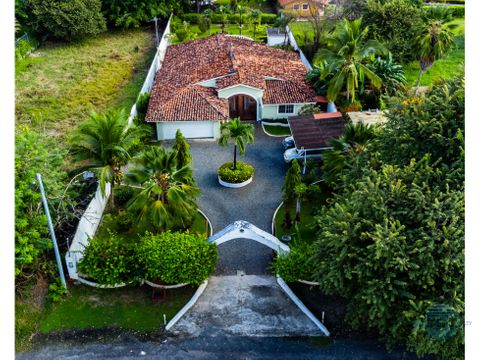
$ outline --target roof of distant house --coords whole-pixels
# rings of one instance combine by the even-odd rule
[[[146,121],[228,120],[228,101],[217,96],[219,90],[238,85],[246,85],[263,91],[263,104],[308,103],[315,102],[315,92],[305,81],[306,70],[297,53],[272,47],[250,40],[221,34],[211,36],[168,47],[161,69],[157,72],[152,90],[146,117]],[[203,83],[214,79],[214,82]]]
[[[332,113],[325,113],[309,115],[288,117],[288,120],[294,141],[297,149],[320,149],[330,147],[329,141],[339,137],[343,134],[345,127],[345,122],[341,113],[339,112]]]

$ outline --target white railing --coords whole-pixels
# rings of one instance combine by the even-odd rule
[[[155,78],[156,73],[161,67],[168,47],[170,43],[170,26],[171,20],[173,15],[171,15],[168,21],[161,39],[159,44],[154,58],[150,67],[147,75],[139,94],[142,94],[150,91],[153,86]],[[128,119],[128,125],[132,125],[134,117],[138,114],[135,103],[131,109],[129,118]]]

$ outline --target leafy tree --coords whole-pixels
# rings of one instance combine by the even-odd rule
[[[238,19],[239,27],[239,35],[242,35],[242,29],[244,25],[245,19],[245,15],[248,14],[249,10],[250,9],[242,4],[238,4],[236,10],[239,15]]]
[[[141,185],[143,189],[131,199],[127,206],[128,209],[137,215],[137,223],[153,227],[157,232],[177,228],[189,228],[196,214],[197,208],[195,200],[200,192],[194,181],[191,169],[188,165],[177,169],[177,151],[156,146],[144,150],[134,161],[135,167],[128,172],[127,177],[130,182]]]
[[[363,24],[369,27],[369,36],[383,43],[393,55],[395,60],[404,63],[410,62],[416,58],[416,54],[412,46],[412,40],[415,36],[415,29],[421,20],[421,8],[408,0],[387,0],[385,1],[371,0],[367,2],[363,12]]]
[[[323,168],[323,177],[328,184],[334,188],[340,188],[344,186],[345,181],[343,177],[345,174],[344,170],[347,168],[351,170],[347,175],[350,179],[349,181],[353,181],[361,175],[362,168],[365,164],[364,154],[373,141],[377,136],[376,130],[374,126],[368,125],[362,122],[355,124],[350,122],[346,124],[344,133],[340,138],[331,140],[330,144],[333,148],[324,152],[322,170]]]
[[[242,124],[239,118],[235,118],[221,125],[221,135],[219,139],[219,144],[226,147],[231,140],[234,144],[234,151],[233,170],[237,170],[237,146],[241,155],[244,155],[246,148],[246,144],[250,144],[254,142],[254,137],[253,133],[254,129],[253,125],[249,124]]]
[[[143,276],[150,281],[171,284],[187,283],[195,285],[199,285],[211,275],[215,271],[216,261],[218,256],[216,244],[207,242],[204,236],[186,233],[173,233],[169,231],[155,235],[148,233],[141,238],[137,251],[137,257],[143,272]]]
[[[175,141],[173,147],[177,154],[176,158],[177,164],[177,169],[180,169],[191,164],[192,157],[189,151],[190,146],[181,132],[179,128],[176,132]]]
[[[29,14],[30,24],[33,30],[38,33],[44,35],[51,35],[56,38],[69,41],[83,37],[96,35],[106,30],[106,25],[105,20],[101,12],[101,0],[27,0],[27,7]]]
[[[293,159],[291,165],[285,176],[284,183],[282,189],[282,198],[284,203],[285,211],[284,227],[287,231],[292,225],[290,212],[293,206],[297,199],[297,195],[296,190],[297,186],[302,183],[300,166],[297,160]]]
[[[463,336],[464,296],[464,243],[464,200],[463,189],[442,189],[436,183],[444,181],[448,174],[433,166],[426,155],[421,161],[412,160],[408,165],[402,166],[383,164],[379,169],[367,168],[363,176],[337,197],[334,205],[324,209],[316,219],[318,230],[318,239],[315,244],[316,252],[312,260],[315,265],[314,279],[320,282],[323,290],[329,294],[341,294],[349,298],[348,318],[355,327],[362,325],[375,329],[391,343],[405,341],[410,350],[414,350],[420,355],[434,353],[445,359],[453,359],[461,356]],[[429,321],[429,313],[433,313],[437,307],[445,309],[449,317],[444,336],[434,334],[436,324]]]
[[[395,95],[398,89],[406,83],[405,73],[401,65],[394,63],[393,58],[390,51],[385,59],[379,57],[375,59],[372,63],[368,65],[380,78],[382,82],[381,92],[390,96]]]
[[[324,60],[322,61],[316,61],[313,66],[312,70],[307,73],[306,79],[312,86],[315,90],[317,94],[322,95],[326,95],[327,93],[329,84],[335,75],[337,71],[337,63],[333,62],[328,62]]]
[[[444,57],[454,45],[454,34],[449,30],[455,26],[446,24],[452,19],[447,9],[434,8],[427,12],[424,25],[421,25],[419,32],[415,40],[414,47],[418,55],[420,69],[416,85],[417,90],[420,84],[422,73],[426,71],[440,58]]]
[[[362,28],[362,19],[351,21],[344,20],[338,24],[333,34],[329,34],[326,38],[327,47],[319,51],[316,56],[320,61],[325,60],[330,63],[335,63],[336,72],[330,81],[327,92],[328,100],[335,101],[339,93],[345,88],[347,100],[354,101],[359,81],[364,82],[365,77],[369,79],[372,85],[378,89],[381,85],[381,79],[369,68],[363,63],[375,55],[384,53],[384,48],[377,40],[367,40],[368,27]]]
[[[111,206],[114,207],[114,186],[120,183],[123,177],[122,167],[126,165],[132,154],[139,146],[139,138],[144,134],[145,129],[133,126],[127,128],[127,113],[123,110],[118,111],[112,110],[103,114],[93,113],[90,118],[79,125],[75,130],[71,140],[72,147],[71,149],[72,153],[81,163],[80,170],[91,169],[98,173],[100,185],[103,193],[107,183],[111,183],[111,193],[110,198]]]
[[[274,24],[274,27],[280,28],[284,33],[285,34],[284,38],[283,45],[287,45],[288,43],[288,39],[287,28],[291,22],[295,20],[295,19],[294,15],[289,12],[281,11],[280,12],[280,13],[276,20]]]
[[[208,16],[204,15],[200,15],[198,25],[200,32],[204,33],[210,29],[211,25],[211,20]]]
[[[66,172],[62,170],[64,158],[67,152],[56,145],[54,139],[43,134],[34,131],[25,126],[17,131],[15,139],[15,275],[17,280],[24,280],[39,270],[40,266],[45,262],[45,251],[50,250],[52,246],[47,225],[46,217],[42,207],[41,197],[36,179],[36,172],[44,175],[42,179],[47,195],[53,196],[49,201],[53,221],[57,222],[59,216],[64,217],[63,213],[59,214],[54,211],[57,207],[58,201],[57,195],[62,193],[67,176]]]

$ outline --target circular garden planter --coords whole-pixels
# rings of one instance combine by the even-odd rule
[[[144,284],[145,283],[152,287],[162,289],[173,289],[183,287],[188,285],[188,283],[184,283],[171,285],[159,284],[154,283],[147,280],[144,280]]]
[[[225,187],[232,188],[240,188],[245,186],[252,182],[253,179],[254,169],[251,165],[241,162],[237,162],[237,169],[233,171],[233,162],[227,162],[219,167],[218,172],[218,180],[220,184]]]

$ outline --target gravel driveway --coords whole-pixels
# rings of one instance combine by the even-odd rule
[[[214,232],[219,231],[229,224],[237,220],[245,220],[266,231],[271,232],[271,221],[273,214],[281,199],[281,191],[283,180],[287,167],[283,160],[283,148],[281,144],[282,138],[276,138],[265,135],[260,125],[256,125],[254,143],[247,146],[245,155],[236,159],[252,165],[255,169],[253,182],[245,187],[237,189],[226,188],[218,184],[217,175],[217,168],[224,163],[233,160],[233,145],[222,147],[213,141],[190,141],[193,162],[194,174],[202,193],[199,199],[199,206],[212,221]],[[249,275],[258,274],[272,274],[268,267],[272,257],[272,251],[268,248],[251,240],[239,239],[225,243],[219,246],[219,260],[217,264],[217,275],[234,275],[239,269]]]

